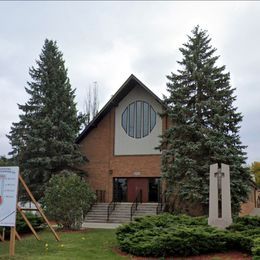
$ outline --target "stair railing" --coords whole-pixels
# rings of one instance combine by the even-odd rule
[[[139,204],[142,203],[142,190],[138,190],[140,191],[138,192],[136,197],[131,206],[130,213],[130,220],[132,221],[133,216],[136,211]]]
[[[109,220],[110,216],[115,209],[117,202],[115,201],[111,201],[108,206],[107,209],[107,223]]]
[[[116,206],[118,202],[118,193],[115,189],[113,196],[113,199],[109,204],[107,208],[107,223],[109,220],[110,216],[115,209]]]

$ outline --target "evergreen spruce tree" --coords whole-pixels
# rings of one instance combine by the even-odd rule
[[[247,168],[243,167],[246,159],[245,148],[241,143],[239,133],[242,116],[237,110],[233,103],[236,99],[234,93],[235,89],[230,86],[230,74],[225,72],[225,66],[217,66],[218,56],[214,55],[217,50],[210,45],[210,39],[206,31],[202,30],[197,25],[188,40],[180,50],[183,56],[182,60],[178,62],[181,68],[176,72],[168,76],[167,90],[170,96],[164,98],[166,106],[166,112],[171,122],[171,127],[163,134],[161,146],[163,150],[162,163],[162,172],[168,183],[168,189],[171,194],[170,204],[171,210],[183,212],[195,215],[206,214],[208,210],[209,192],[209,165],[215,163],[224,163],[230,165],[231,178],[232,213],[239,213],[240,203],[247,199],[250,175]]]
[[[57,174],[66,169],[74,169],[85,161],[78,148],[75,143],[75,139],[79,131],[80,125],[80,118],[77,114],[76,104],[74,100],[75,96],[75,90],[72,90],[65,66],[62,53],[58,49],[56,42],[51,40],[46,40],[39,58],[36,62],[37,67],[30,68],[29,73],[32,80],[25,89],[30,99],[23,105],[18,105],[22,112],[19,123],[13,123],[9,137],[13,150],[11,153],[18,162],[22,173],[37,199],[42,197],[45,185],[53,174]]]

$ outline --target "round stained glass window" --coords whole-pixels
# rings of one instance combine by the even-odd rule
[[[142,138],[148,135],[152,131],[156,124],[156,113],[153,108],[150,104],[144,101],[136,101],[128,105],[122,114],[121,123],[122,127],[127,134],[131,137],[136,138]]]

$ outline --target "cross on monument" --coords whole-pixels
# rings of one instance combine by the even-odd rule
[[[218,217],[221,218],[222,216],[222,195],[221,197],[222,193],[222,178],[224,178],[224,173],[220,171],[222,170],[219,167],[218,170],[216,173],[214,173],[215,178],[217,178],[218,194]]]
[[[229,165],[221,164],[221,168],[218,167],[218,164],[211,164],[210,167],[210,176],[209,199],[209,214],[208,223],[209,225],[221,228],[225,228],[232,223],[231,208],[230,184],[230,176]]]

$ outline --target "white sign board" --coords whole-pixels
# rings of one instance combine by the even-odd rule
[[[5,226],[14,227],[16,223],[16,206],[17,202],[18,184],[19,171],[19,167],[0,167],[0,226]]]

